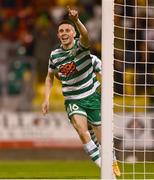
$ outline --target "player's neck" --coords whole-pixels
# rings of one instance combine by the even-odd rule
[[[63,49],[66,50],[73,48],[74,44],[74,41],[70,42],[72,43],[66,44],[62,44]]]

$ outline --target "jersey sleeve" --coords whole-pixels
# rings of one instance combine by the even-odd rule
[[[97,73],[101,73],[102,65],[102,63],[100,59],[96,56],[95,55],[91,55],[92,59],[92,63],[94,71],[95,72]]]
[[[53,62],[52,59],[52,51],[49,58],[48,68],[48,72],[55,72],[56,71],[56,67]]]

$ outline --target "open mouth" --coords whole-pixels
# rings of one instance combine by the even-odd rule
[[[70,38],[66,37],[62,37],[63,42],[64,41],[66,41]]]

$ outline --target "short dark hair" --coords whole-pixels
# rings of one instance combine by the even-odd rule
[[[67,19],[65,19],[61,21],[58,25],[58,27],[63,24],[69,24],[73,26],[75,29],[75,26],[73,22]]]

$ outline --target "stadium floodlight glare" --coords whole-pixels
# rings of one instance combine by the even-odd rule
[[[102,59],[103,63],[102,72],[103,77],[102,94],[102,166],[101,175],[102,179],[111,179],[112,173],[112,151],[114,150],[117,156],[117,160],[121,168],[121,179],[154,179],[154,117],[154,60],[154,1],[148,0],[138,1],[140,0],[129,1],[125,0],[121,1],[115,0],[102,0]]]

